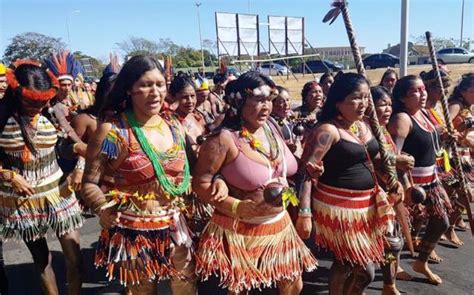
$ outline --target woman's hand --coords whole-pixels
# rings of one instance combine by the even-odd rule
[[[317,162],[319,163],[312,163],[310,162],[306,163],[305,168],[306,172],[310,177],[313,180],[315,180],[319,178],[324,172],[324,166],[322,161]]]
[[[308,239],[310,236],[312,228],[312,220],[311,216],[298,216],[296,223],[296,229],[298,234],[301,238],[302,239]]]
[[[29,196],[33,195],[35,192],[31,185],[24,179],[22,175],[16,174],[11,181],[11,185],[14,191],[18,194],[25,194]]]
[[[101,211],[100,210],[99,217],[99,222],[103,229],[109,229],[119,223],[119,219],[121,215],[121,212],[118,212],[115,208],[111,207],[113,208],[108,208]]]
[[[83,176],[84,171],[80,169],[74,169],[71,175],[70,179],[70,183],[74,191],[80,191],[81,189],[82,178]]]
[[[85,158],[86,157],[87,145],[88,144],[82,143],[75,143],[73,149],[74,153],[78,154],[80,156]]]
[[[229,191],[227,185],[224,180],[218,177],[212,182],[211,187],[211,202],[221,202],[227,198],[228,196]]]
[[[462,138],[463,137],[459,131],[455,129],[453,133],[449,133],[447,129],[443,129],[443,132],[440,133],[440,139],[444,142],[450,143],[454,141],[459,142]]]
[[[396,156],[396,168],[401,171],[404,172],[406,172],[414,168],[415,160],[413,156],[406,154],[401,154]]]
[[[244,219],[256,217],[261,216],[262,214],[261,210],[257,204],[252,200],[243,200],[242,202],[241,200],[237,208],[237,216],[240,218]]]

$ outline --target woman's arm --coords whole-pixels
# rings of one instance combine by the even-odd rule
[[[409,134],[411,130],[412,126],[411,120],[407,114],[403,113],[398,113],[393,116],[389,123],[388,128],[387,128],[395,143],[398,151],[402,151],[405,139]]]

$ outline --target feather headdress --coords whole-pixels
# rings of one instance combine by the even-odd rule
[[[69,52],[64,50],[60,50],[57,54],[51,54],[51,58],[44,60],[49,69],[55,74],[59,81],[67,79],[73,81],[77,77],[79,73],[83,74],[84,70],[82,65],[79,61],[75,60],[74,56]]]

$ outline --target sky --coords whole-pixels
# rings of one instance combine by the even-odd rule
[[[266,22],[267,15],[305,17],[305,37],[313,47],[348,46],[347,37],[341,16],[330,26],[321,22],[330,7],[331,0],[94,0],[0,0],[0,56],[2,56],[12,37],[25,32],[36,32],[58,38],[71,47],[72,51],[79,51],[105,61],[110,51],[122,54],[116,44],[134,36],[157,41],[161,38],[170,38],[175,44],[199,48],[199,32],[196,2],[202,3],[199,9],[201,18],[202,38],[216,41],[215,12],[225,12],[258,14],[261,22]],[[381,52],[389,44],[394,45],[400,42],[401,0],[349,0],[349,9],[359,46],[366,47],[366,53]],[[417,37],[423,35],[428,30],[432,32],[433,36],[460,40],[462,0],[409,0],[409,36]],[[465,0],[463,40],[474,39],[474,0]],[[267,27],[261,26],[261,37],[264,47],[268,48]]]

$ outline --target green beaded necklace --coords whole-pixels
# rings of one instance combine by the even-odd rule
[[[184,174],[182,182],[180,184],[176,185],[167,177],[163,167],[159,159],[158,153],[151,145],[148,141],[140,126],[135,117],[132,111],[128,110],[125,113],[125,114],[134,134],[136,137],[142,149],[152,163],[155,173],[164,191],[168,194],[172,196],[178,196],[183,194],[189,188],[190,182],[190,171],[189,164],[185,153],[185,159]],[[182,137],[178,135],[179,145],[182,151],[184,151],[184,141]]]

